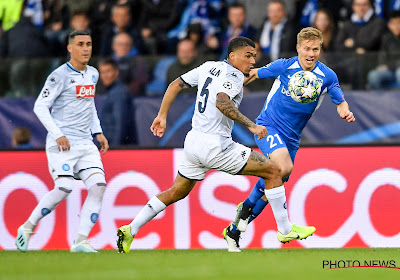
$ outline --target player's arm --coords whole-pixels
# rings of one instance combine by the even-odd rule
[[[226,93],[221,92],[217,94],[216,106],[224,115],[238,123],[239,123],[245,126],[253,133],[258,135],[258,139],[262,139],[262,138],[266,137],[267,133],[268,133],[267,129],[263,126],[257,125],[239,111]]]
[[[283,59],[279,59],[275,61],[264,66],[260,68],[256,68],[251,70],[248,77],[246,77],[244,81],[244,85],[246,85],[252,82],[257,79],[270,79],[277,78],[286,68],[287,70],[288,65],[294,62],[291,60]]]
[[[170,83],[164,95],[157,117],[154,120],[151,126],[151,130],[155,136],[162,137],[165,131],[166,127],[166,121],[168,113],[173,103],[181,90],[187,88],[191,87],[186,83],[179,77]]]
[[[53,137],[56,141],[59,151],[66,151],[70,149],[70,145],[68,139],[64,135],[60,129],[55,123],[50,113],[50,109],[52,106],[55,100],[61,93],[63,89],[63,83],[62,78],[55,73],[52,73],[47,79],[44,86],[41,91],[35,103],[33,111],[46,129]]]
[[[101,127],[96,108],[94,103],[93,101],[92,112],[91,131],[93,135],[95,135],[97,140],[99,143],[101,147],[100,150],[101,151],[103,155],[108,151],[109,147],[108,141],[106,137],[104,135]]]
[[[340,117],[344,120],[348,122],[354,122],[355,120],[354,114],[349,110],[349,106],[347,102],[345,101],[337,105],[337,111]]]

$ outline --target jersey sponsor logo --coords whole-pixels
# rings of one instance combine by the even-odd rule
[[[86,85],[82,86],[76,86],[76,90],[77,98],[94,98],[95,94],[95,89],[94,85]]]
[[[290,96],[290,94],[289,90],[286,90],[283,84],[282,87],[281,92],[287,96]]]
[[[230,89],[228,90],[232,89],[232,83],[228,81],[224,83],[223,86],[228,89]]]
[[[44,89],[42,93],[42,97],[45,98],[49,96],[50,92],[48,88]]]

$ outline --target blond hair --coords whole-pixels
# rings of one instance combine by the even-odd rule
[[[322,32],[319,30],[313,27],[305,27],[307,28],[303,28],[297,35],[297,44],[299,44],[299,45],[304,41],[311,41],[309,40],[315,41],[319,40],[322,47],[323,39]]]

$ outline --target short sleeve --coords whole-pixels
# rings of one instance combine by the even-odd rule
[[[217,85],[216,90],[217,94],[221,92],[223,92],[227,94],[230,98],[231,99],[233,99],[236,95],[240,94],[243,88],[243,82],[240,83],[231,79],[226,78],[219,81],[219,82]]]
[[[180,76],[180,79],[186,84],[191,87],[197,86],[198,85],[199,73],[199,67],[198,67]]]

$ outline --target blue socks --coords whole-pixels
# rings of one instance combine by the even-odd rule
[[[251,208],[251,212],[249,220],[249,224],[252,221],[261,213],[268,203],[268,202],[260,198],[264,195],[265,185],[265,180],[260,178],[255,185],[249,196],[243,203],[247,207]],[[230,232],[235,235],[240,235],[241,232],[237,229],[236,225],[232,223],[231,227],[230,228]]]
[[[244,202],[245,205],[252,208],[255,206],[258,201],[264,194],[265,186],[265,180],[260,178],[255,185],[249,196]]]
[[[255,206],[252,210],[250,215],[249,222],[250,223],[262,212],[267,205],[268,203],[268,201],[264,201],[264,200],[260,198],[257,202]]]

